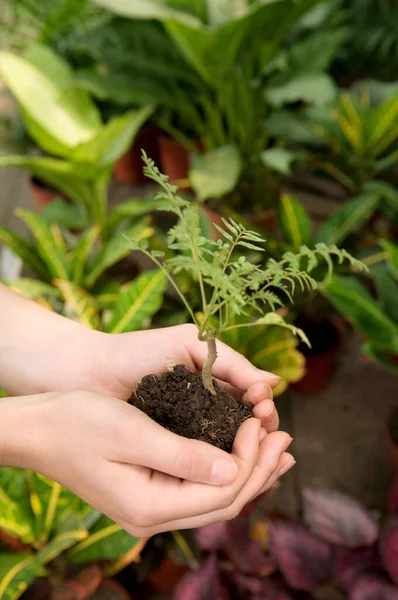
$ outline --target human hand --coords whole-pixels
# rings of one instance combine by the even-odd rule
[[[167,359],[171,359],[176,364],[184,364],[189,370],[197,370],[202,368],[207,352],[206,344],[198,340],[197,329],[194,325],[184,325],[174,327],[116,335],[104,335],[102,342],[97,348],[93,348],[93,356],[92,383],[90,387],[119,398],[128,399],[134,388],[144,376],[151,373],[158,374],[165,372]],[[276,431],[279,426],[279,419],[273,400],[273,389],[280,379],[277,375],[259,370],[240,354],[221,342],[217,340],[218,357],[214,366],[214,376],[222,387],[244,402],[252,404],[254,416],[262,421],[262,426],[269,432]]]
[[[245,505],[258,495],[268,490],[279,477],[295,463],[293,457],[285,451],[292,441],[288,434],[278,431],[261,437],[260,420],[253,419],[246,420],[238,431],[231,456],[201,441],[184,439],[162,428],[136,408],[103,394],[84,391],[51,393],[1,400],[0,438],[4,444],[0,457],[0,466],[16,466],[38,471],[63,485],[118,523],[136,537],[147,537],[163,531],[197,527],[217,521],[235,517]]]

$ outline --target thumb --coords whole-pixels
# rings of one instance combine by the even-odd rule
[[[123,418],[123,443],[118,445],[119,451],[118,461],[146,467],[178,478],[195,482],[216,485],[229,485],[234,482],[238,474],[238,466],[233,457],[223,451],[204,442],[188,439],[177,435],[163,428],[139,410],[129,405],[123,405],[125,409],[128,409],[129,419]],[[126,427],[128,436],[126,438]]]

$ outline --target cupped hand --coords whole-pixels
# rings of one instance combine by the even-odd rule
[[[128,399],[134,388],[144,376],[151,373],[158,374],[166,370],[167,361],[171,360],[176,364],[183,364],[190,370],[202,369],[207,353],[207,345],[198,339],[197,328],[192,324],[116,335],[103,335],[102,343],[93,348],[92,376],[93,381],[91,386],[100,391],[122,399]],[[254,405],[253,415],[262,421],[263,428],[269,432],[276,431],[279,426],[279,419],[273,400],[273,389],[281,379],[274,374],[257,369],[244,356],[217,340],[218,357],[214,366],[214,376],[220,385],[242,401]]]
[[[5,440],[8,432],[18,431],[18,437],[11,435],[12,443],[5,446],[3,454],[3,466],[12,465],[38,471],[63,485],[118,523],[136,537],[147,537],[166,530],[198,527],[216,521],[235,517],[245,505],[258,495],[268,490],[279,477],[295,463],[293,457],[286,452],[291,440],[288,434],[278,431],[266,435],[262,441],[260,420],[252,418],[244,422],[237,434],[231,456],[205,443],[180,437],[162,428],[137,409],[119,400],[96,392],[74,391],[44,394],[1,401],[3,420],[6,425]]]

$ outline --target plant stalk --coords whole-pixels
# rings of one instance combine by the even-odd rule
[[[202,378],[204,387],[213,395],[216,395],[216,391],[213,384],[212,371],[215,362],[217,358],[216,340],[212,331],[208,329],[207,335],[205,339],[207,343],[208,353],[202,369]]]

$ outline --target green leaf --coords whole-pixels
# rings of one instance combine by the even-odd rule
[[[122,202],[113,208],[108,216],[107,227],[112,230],[115,227],[122,221],[124,221],[129,218],[133,219],[133,218],[149,214],[158,209],[159,207],[159,199],[145,198],[138,199],[133,199]]]
[[[59,534],[49,541],[37,554],[37,558],[40,563],[44,565],[54,560],[58,556],[75,545],[88,537],[88,532],[84,529],[76,529],[78,530],[66,531]]]
[[[381,304],[383,312],[397,324],[398,324],[398,304],[397,300],[398,296],[398,283],[389,271],[384,261],[383,263],[371,265],[370,270],[374,279],[378,298]]]
[[[274,107],[279,108],[287,104],[292,104],[300,101],[308,104],[317,105],[327,105],[331,103],[335,100],[337,93],[337,89],[333,81],[329,75],[322,73],[310,73],[299,73],[295,76],[288,78],[286,82],[279,85],[269,86],[266,91],[266,98]]]
[[[387,240],[381,240],[380,244],[386,251],[388,255],[387,261],[389,266],[390,271],[394,278],[398,280],[398,245],[395,244]]]
[[[341,244],[349,235],[355,231],[370,218],[378,206],[380,201],[380,194],[373,192],[363,192],[358,196],[347,202],[331,216],[321,229],[318,235],[318,241],[328,244]]]
[[[80,145],[75,151],[73,156],[75,161],[85,162],[97,165],[100,167],[107,167],[113,165],[131,146],[138,132],[142,126],[149,118],[153,112],[153,107],[142,107],[144,108],[128,112],[121,116],[115,117],[108,122],[97,135],[96,137],[87,143]]]
[[[30,271],[41,279],[45,281],[49,280],[50,278],[48,271],[45,265],[37,255],[36,251],[33,245],[18,235],[13,231],[3,227],[0,227],[0,242],[12,250],[22,260],[25,267]]]
[[[0,528],[11,535],[19,539],[26,544],[31,544],[35,539],[35,528],[34,516],[31,510],[29,499],[29,485],[25,471],[19,469],[7,468],[0,469]],[[0,562],[0,571],[2,566]]]
[[[49,284],[42,281],[28,278],[19,278],[10,282],[4,282],[10,289],[31,300],[36,300],[41,297],[60,298],[61,294],[57,288]]]
[[[57,287],[61,290],[66,304],[66,312],[70,317],[75,319],[82,324],[93,329],[98,329],[100,321],[95,298],[88,293],[85,289],[70,281],[57,279],[54,282]]]
[[[103,516],[96,524],[90,533],[89,537],[78,544],[68,552],[68,559],[73,563],[92,563],[101,560],[115,560],[129,551],[142,541],[130,535],[126,532],[118,525],[113,522],[107,517]]]
[[[295,335],[299,337],[303,342],[310,346],[310,342],[304,332],[300,329],[291,324],[287,323],[281,315],[275,312],[271,312],[266,314],[262,317],[258,319],[254,322],[254,325],[273,325],[288,329]]]
[[[185,23],[200,26],[200,22],[193,16],[178,10],[168,7],[166,3],[162,0],[95,0],[95,3],[106,8],[119,15],[136,19],[158,19],[160,20],[172,18]]]
[[[110,333],[121,333],[136,330],[140,328],[145,320],[153,316],[159,309],[162,303],[167,281],[165,276],[162,271],[149,271],[140,275],[134,280],[121,288],[120,295],[113,308],[113,312],[111,320],[106,326],[106,331]]]
[[[281,198],[279,206],[279,218],[285,241],[296,251],[300,251],[301,245],[310,246],[312,241],[312,226],[311,221],[305,209],[298,200],[291,196],[284,194]]]
[[[82,110],[84,104],[76,100],[73,90],[62,88],[55,79],[48,77],[45,73],[30,62],[12,53],[2,52],[0,56],[0,73],[6,85],[12,92],[27,115],[45,131],[46,135],[66,146],[72,148],[91,139],[97,131],[97,127],[93,126],[91,117],[94,107],[89,112]],[[42,141],[39,137],[35,140],[40,145]],[[81,96],[83,91],[79,90]]]
[[[81,286],[84,276],[84,271],[92,249],[99,235],[99,227],[95,225],[85,231],[81,236],[73,251],[72,266],[72,281]]]
[[[54,200],[43,208],[40,213],[42,218],[48,225],[57,224],[70,230],[80,230],[84,228],[88,225],[88,221],[87,216],[83,213],[82,208],[61,198],[55,198]]]
[[[33,553],[14,554],[0,553],[0,596],[1,600],[17,600],[41,572],[42,566]]]
[[[323,292],[336,308],[351,320],[354,324],[363,334],[369,338],[370,343],[388,349],[392,352],[398,352],[398,326],[385,315],[377,305],[374,299],[369,295],[364,287],[354,277],[344,277],[335,275],[327,282],[323,288]]]
[[[270,148],[270,149],[263,151],[260,155],[261,160],[265,166],[284,175],[289,175],[291,172],[291,165],[299,156],[297,152],[290,151],[284,148]]]
[[[218,198],[224,196],[235,188],[238,182],[242,168],[242,163],[238,149],[232,145],[217,148],[205,154],[193,154],[189,177],[193,188],[201,201],[211,198]]]
[[[131,240],[139,242],[151,236],[153,232],[152,228],[148,226],[148,220],[144,218],[139,222],[124,232],[116,235],[109,241],[105,243],[96,257],[91,270],[86,276],[84,285],[87,289],[91,289],[101,275],[107,269],[115,264],[128,255],[131,251]]]
[[[68,279],[70,274],[70,265],[66,255],[62,250],[59,245],[52,230],[39,215],[31,211],[24,210],[19,208],[15,212],[27,225],[31,231],[36,241],[38,251],[43,261],[46,264],[51,276],[61,279]]]

